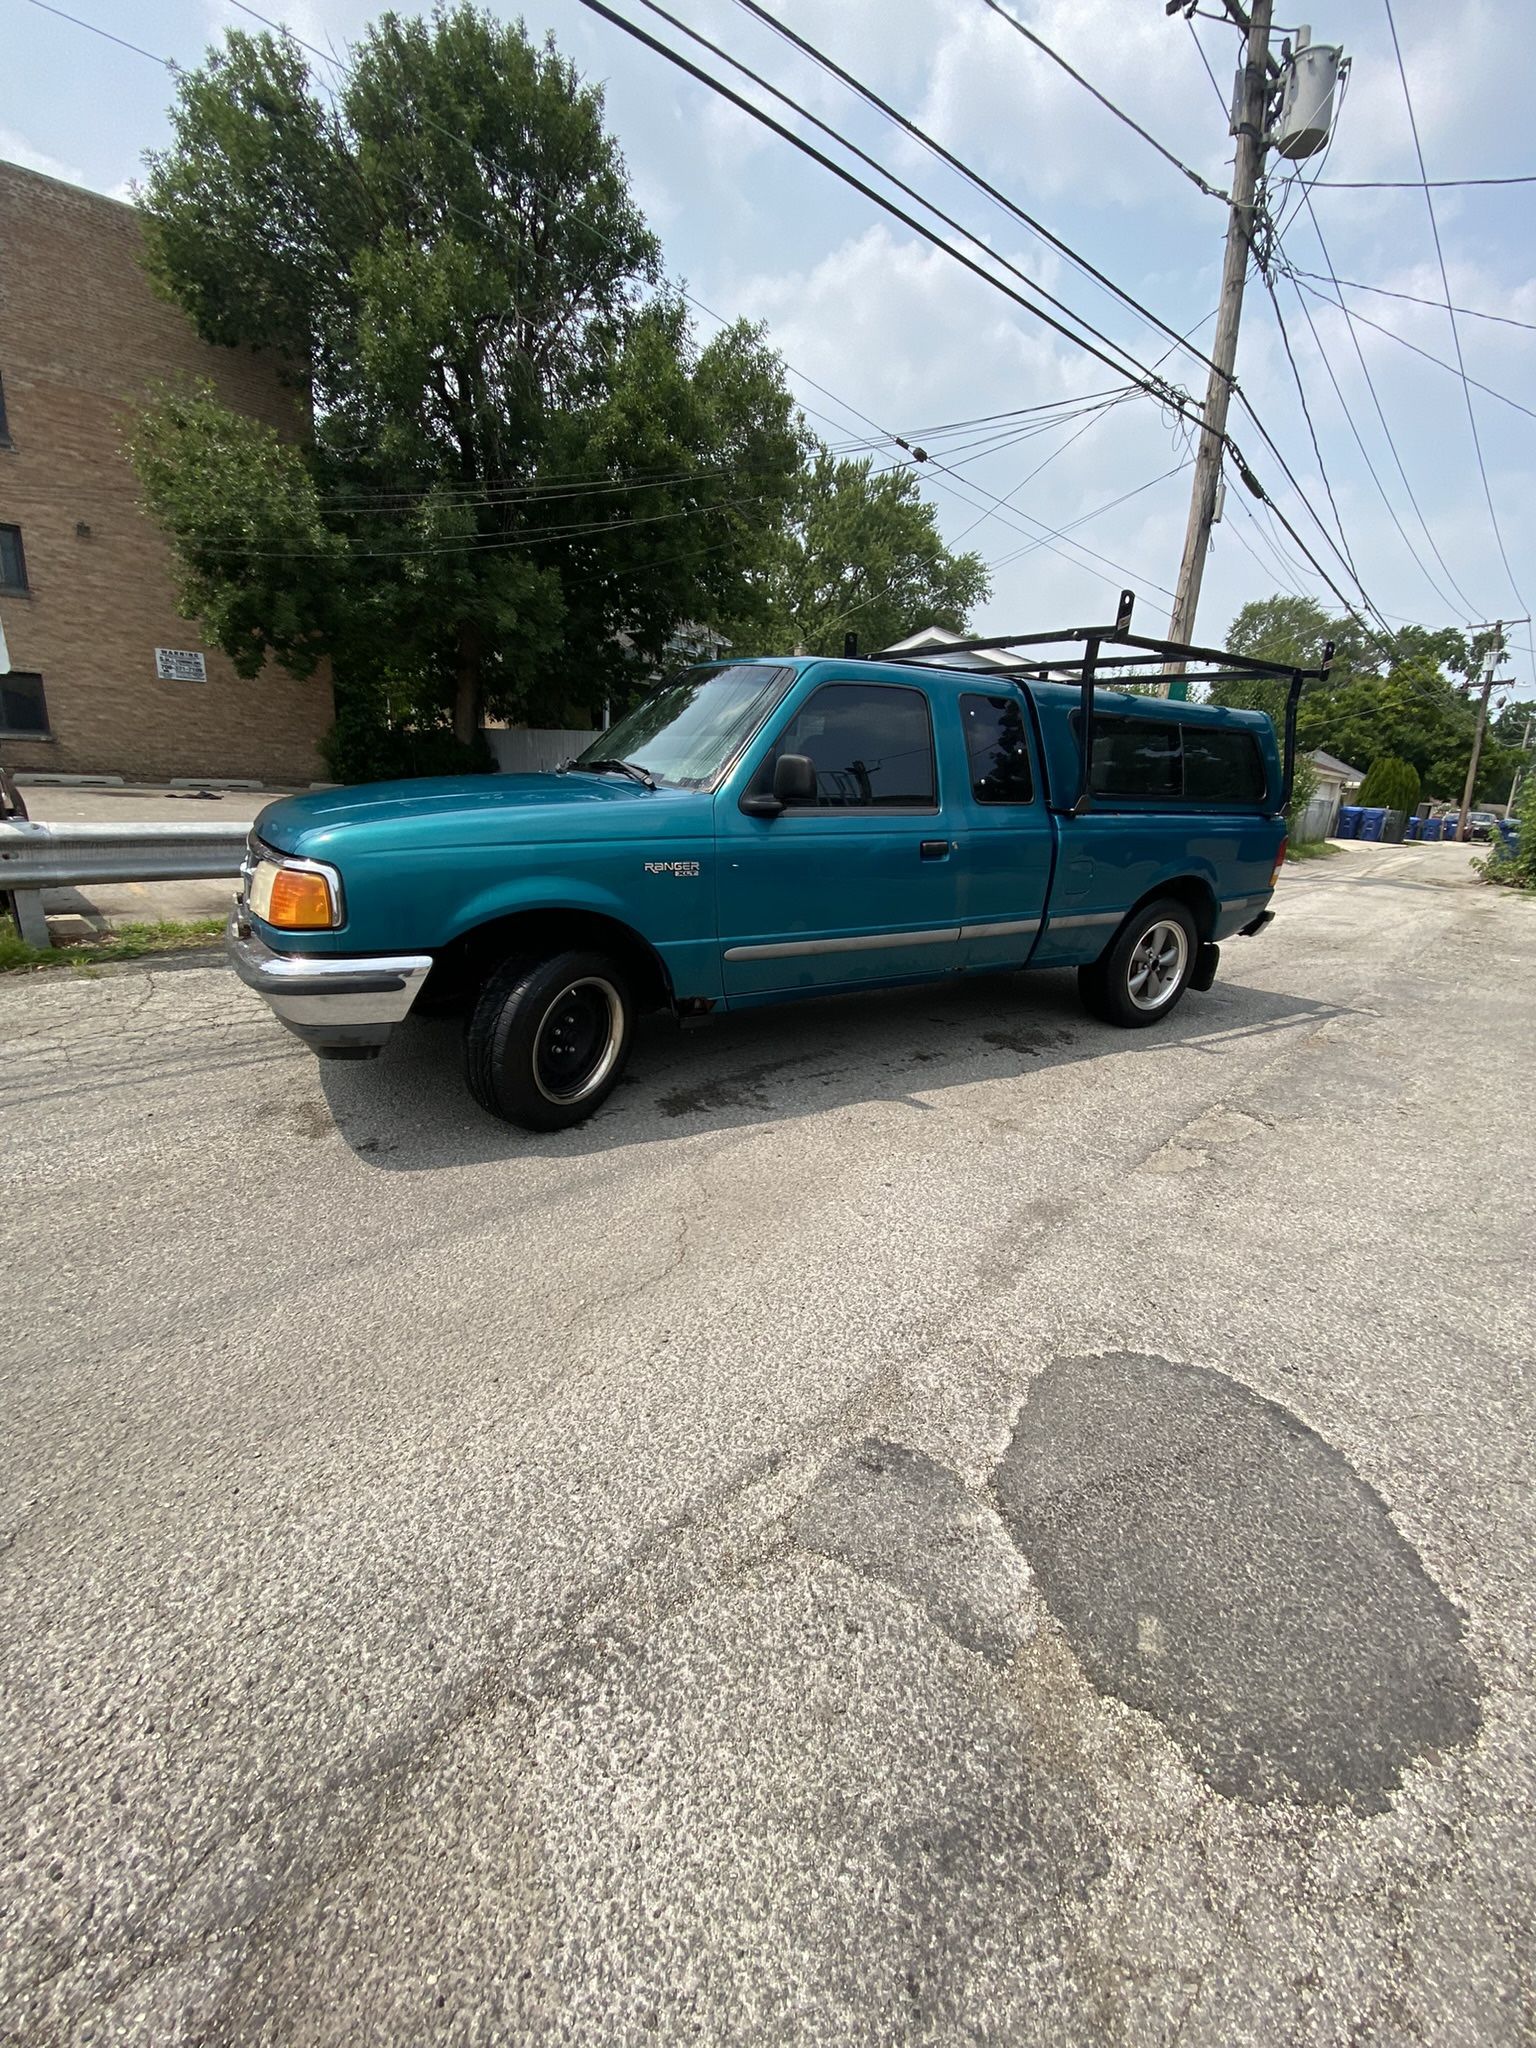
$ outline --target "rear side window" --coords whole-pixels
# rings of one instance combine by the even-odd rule
[[[878,808],[935,809],[936,783],[931,723],[927,699],[923,691],[897,686],[849,682],[829,684],[817,690],[784,729],[758,780],[764,788],[771,786],[773,760],[780,754],[808,755],[817,773],[817,809]]]
[[[1092,792],[1096,795],[1168,803],[1253,806],[1263,803],[1267,794],[1267,772],[1256,740],[1250,732],[1196,724],[1096,714],[1094,721]],[[1073,714],[1074,729],[1080,729],[1077,715]]]
[[[1012,695],[987,696],[964,693],[959,700],[969,760],[972,794],[978,802],[1003,804],[1032,802],[1033,788],[1022,700]]]
[[[1091,787],[1093,794],[1149,799],[1178,799],[1182,793],[1179,728],[1171,723],[1095,715],[1093,723],[1093,754]]]
[[[1258,747],[1252,734],[1238,730],[1192,725],[1183,726],[1184,794],[1186,801],[1207,804],[1256,804],[1264,801],[1267,780]]]

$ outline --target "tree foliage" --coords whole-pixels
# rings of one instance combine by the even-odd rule
[[[1420,800],[1420,776],[1413,764],[1392,755],[1382,755],[1372,763],[1361,785],[1358,800],[1360,805],[1410,813],[1416,809]]]
[[[866,651],[879,650],[929,623],[964,632],[971,609],[989,594],[988,574],[978,555],[950,553],[939,534],[935,514],[909,468],[877,473],[870,458],[838,459],[819,446],[789,505],[785,529],[764,576],[757,581],[736,633],[766,650],[802,649],[813,654],[840,654],[846,632],[855,632]]]
[[[169,148],[151,157],[141,202],[151,274],[211,344],[272,351],[296,390],[295,425],[287,437],[234,414],[208,389],[167,391],[138,426],[131,449],[148,503],[173,540],[188,608],[249,675],[270,655],[302,674],[330,654],[341,716],[332,751],[343,759],[394,758],[414,731],[422,757],[441,758],[438,728],[473,743],[483,714],[574,724],[631,695],[654,675],[681,625],[703,627],[752,650],[840,643],[843,612],[872,645],[933,619],[958,626],[987,585],[975,556],[949,556],[909,474],[881,477],[820,452],[796,411],[763,332],[742,323],[699,345],[632,194],[597,91],[555,49],[470,4],[441,5],[427,21],[384,13],[362,37],[335,101],[320,98],[291,37],[230,31],[201,70],[179,75]]]
[[[755,331],[739,326],[699,349],[674,297],[659,289],[660,253],[630,195],[619,150],[603,129],[601,98],[550,45],[464,4],[419,21],[385,14],[363,37],[333,112],[318,101],[291,40],[232,31],[204,69],[180,79],[170,148],[152,159],[143,201],[151,270],[211,342],[278,349],[311,408],[312,436],[301,451],[261,436],[211,398],[163,402],[138,436],[139,469],[150,503],[174,537],[190,597],[238,659],[330,649],[343,692],[387,667],[472,739],[482,711],[555,713],[567,698],[588,711],[661,652],[679,618],[718,609],[720,592],[756,558],[799,473],[803,438],[777,362]],[[209,507],[208,482],[244,473],[237,505]]]
[[[1355,621],[1335,619],[1311,599],[1277,596],[1245,605],[1234,621],[1225,643],[1231,651],[1278,662],[1318,666],[1325,641],[1335,640],[1336,654],[1328,681],[1307,686],[1298,710],[1298,749],[1321,749],[1366,770],[1383,755],[1401,759],[1417,771],[1424,794],[1441,798],[1460,797],[1470,760],[1477,711],[1458,683],[1481,674],[1490,642],[1487,635],[1468,637],[1452,629],[1405,628],[1386,642],[1366,635]],[[1287,685],[1282,681],[1236,678],[1212,688],[1215,701],[1267,710],[1280,731]],[[1477,795],[1483,801],[1500,801],[1507,793],[1516,762],[1513,751],[1490,730],[1480,758]]]

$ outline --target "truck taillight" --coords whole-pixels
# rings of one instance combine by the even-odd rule
[[[1280,844],[1271,878],[1271,889],[1277,886],[1288,853],[1288,839],[1283,838]]]

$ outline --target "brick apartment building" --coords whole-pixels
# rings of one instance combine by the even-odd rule
[[[181,311],[156,296],[140,264],[140,225],[130,206],[0,162],[0,764],[14,770],[112,772],[147,781],[197,775],[302,784],[325,774],[316,746],[333,717],[331,689],[323,671],[302,683],[275,666],[248,682],[179,615],[170,551],[143,511],[121,441],[132,407],[157,382],[209,378],[228,405],[280,427],[295,425],[294,400],[266,358],[202,344]]]

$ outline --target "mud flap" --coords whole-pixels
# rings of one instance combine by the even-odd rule
[[[1196,991],[1208,991],[1214,982],[1220,958],[1220,948],[1218,944],[1204,941],[1198,947],[1194,966],[1188,986]]]

